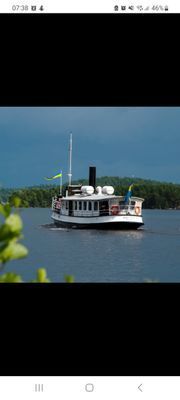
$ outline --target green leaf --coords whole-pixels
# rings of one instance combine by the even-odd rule
[[[22,221],[19,215],[15,214],[12,214],[7,217],[4,223],[0,228],[0,241],[10,240],[14,238],[20,238],[20,234],[23,226]]]
[[[11,214],[6,220],[5,223],[6,227],[7,225],[8,227],[11,232],[15,232],[19,233],[22,229],[23,228],[23,224],[21,219],[19,215],[15,214]]]
[[[9,272],[0,276],[0,283],[21,283],[23,282],[21,276],[11,272]]]
[[[9,216],[11,209],[9,204],[4,204],[6,205],[0,204],[0,212],[5,218]]]
[[[15,196],[14,198],[13,196],[12,202],[14,206],[14,207],[18,208],[19,207],[21,203],[21,199],[19,197]]]
[[[4,213],[4,207],[1,203],[0,205],[0,213],[5,216]]]
[[[32,281],[32,282],[37,283],[48,283],[51,281],[47,278],[47,274],[46,269],[42,268],[39,268],[37,271],[37,279]]]
[[[7,245],[9,241],[13,240],[17,240],[23,236],[19,234],[21,233],[13,232],[12,233],[8,226],[7,226],[4,224],[3,224],[0,229],[0,242],[6,242]]]
[[[4,263],[10,260],[16,259],[23,258],[27,256],[28,252],[27,248],[21,244],[17,243],[16,242],[15,240],[11,240],[8,245],[5,245],[1,247],[0,252],[0,262]]]
[[[4,208],[6,216],[7,217],[10,215],[11,211],[11,207],[9,203],[8,203],[4,205]]]
[[[68,283],[74,283],[75,280],[73,275],[65,275],[64,278],[67,284]]]
[[[41,268],[37,270],[37,280],[40,282],[44,282],[46,279],[46,274],[47,276],[46,271],[46,270],[42,268]]]

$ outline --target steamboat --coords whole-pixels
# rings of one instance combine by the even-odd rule
[[[60,195],[56,196],[52,199],[52,214],[51,216],[56,226],[84,229],[116,229],[120,230],[137,229],[143,225],[144,225],[142,215],[142,204],[145,199],[131,196],[131,190],[124,196],[118,196],[114,194],[114,189],[112,186],[96,187],[96,167],[92,166],[89,167],[89,185],[72,185],[71,182],[72,175],[71,171],[72,159],[72,134],[70,135],[69,156],[69,183],[66,189],[65,196]]]

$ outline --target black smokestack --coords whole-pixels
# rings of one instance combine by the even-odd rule
[[[95,190],[96,184],[96,167],[92,166],[90,167],[89,168],[89,186],[93,186]]]

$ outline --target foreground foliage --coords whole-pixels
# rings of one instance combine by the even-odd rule
[[[11,260],[23,258],[23,257],[27,256],[28,252],[27,248],[19,242],[23,237],[22,232],[23,225],[22,221],[20,217],[17,213],[11,213],[11,208],[9,204],[4,205],[0,204],[0,212],[4,218],[4,223],[0,227],[0,264],[1,268],[6,262]],[[19,207],[20,203],[18,198],[14,198],[14,205]]]
[[[3,273],[2,275],[2,271],[4,268],[6,263],[9,261],[26,257],[28,254],[28,249],[24,245],[20,243],[20,240],[23,239],[22,231],[23,227],[23,222],[17,211],[12,212],[10,204],[0,204],[0,214],[4,221],[0,225],[0,283],[22,283],[23,281],[21,276],[13,272]],[[36,274],[36,278],[31,282],[36,283],[49,283],[50,281],[47,276],[46,269],[42,268],[38,268]],[[14,196],[13,201],[13,205],[15,208],[20,207],[21,201],[18,197]],[[74,277],[70,275],[64,276],[65,282],[70,283],[74,282]]]

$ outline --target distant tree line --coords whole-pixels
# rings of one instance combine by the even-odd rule
[[[125,195],[128,189],[129,185],[133,183],[134,185],[132,189],[132,195],[135,196],[144,198],[143,208],[150,209],[180,209],[180,185],[171,183],[161,182],[149,180],[145,180],[140,178],[133,178],[126,177],[124,178],[104,176],[106,177],[97,178],[96,185],[99,186],[111,185],[114,187],[116,195]],[[12,206],[14,197],[19,197],[21,200],[21,207],[51,207],[51,201],[53,196],[58,195],[59,191],[59,186],[53,185],[43,185],[41,186],[37,186],[18,189],[0,189],[0,202],[4,202],[8,201]],[[87,185],[88,182],[87,178],[72,182],[75,184]],[[63,194],[64,196],[67,184],[63,185]]]

